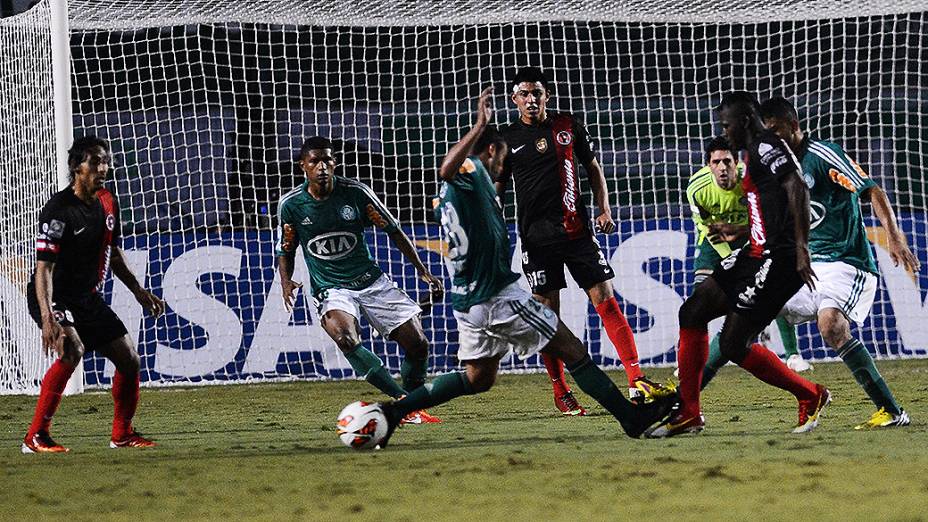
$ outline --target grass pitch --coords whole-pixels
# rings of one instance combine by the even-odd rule
[[[0,397],[0,520],[135,520],[193,519],[334,520],[563,520],[644,519],[859,520],[926,520],[928,491],[928,360],[881,362],[880,370],[914,421],[908,428],[862,433],[851,429],[874,411],[842,364],[818,364],[812,378],[830,387],[835,398],[818,430],[805,436],[788,434],[796,419],[795,400],[729,365],[703,396],[708,428],[703,434],[660,441],[627,439],[612,418],[581,393],[577,395],[592,411],[587,418],[564,418],[555,413],[545,375],[505,375],[490,393],[457,400],[433,411],[445,420],[444,424],[402,427],[384,451],[356,452],[342,446],[334,433],[334,418],[343,405],[361,398],[378,398],[363,381],[219,386],[184,389],[144,389],[136,426],[161,444],[150,450],[111,450],[107,446],[112,408],[109,394],[91,393],[65,399],[54,424],[54,436],[73,451],[65,455],[20,455],[19,446],[36,401],[34,397]],[[670,370],[654,370],[650,375],[666,379]],[[610,374],[617,383],[624,383],[624,373]]]

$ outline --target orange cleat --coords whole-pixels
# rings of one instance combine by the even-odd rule
[[[406,415],[400,422],[400,424],[417,424],[442,423],[441,419],[428,413],[425,409],[412,412]]]
[[[154,447],[158,444],[152,441],[147,439],[137,432],[134,429],[130,434],[118,440],[114,439],[110,441],[110,448],[147,448]]]
[[[577,400],[571,391],[569,391],[560,396],[555,396],[555,404],[558,409],[563,415],[572,416],[585,416],[586,411]]]
[[[69,449],[57,443],[51,438],[49,433],[43,430],[32,434],[27,434],[21,447],[22,454],[41,453],[64,453],[69,452]]]

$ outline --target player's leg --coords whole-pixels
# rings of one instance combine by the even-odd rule
[[[391,332],[389,338],[397,343],[403,348],[404,356],[401,368],[402,388],[408,392],[416,389],[425,383],[428,367],[428,352],[429,344],[422,327],[421,322],[418,316],[414,316]]]
[[[878,409],[870,420],[855,427],[859,429],[867,429],[883,427],[908,425],[910,421],[906,412],[900,407],[886,383],[876,367],[872,357],[864,345],[851,335],[849,321],[841,310],[834,308],[822,308],[818,314],[818,327],[825,342],[834,349],[851,372],[857,382]]]
[[[798,338],[795,326],[791,324],[785,317],[778,317],[775,321],[783,344],[787,366],[791,369],[799,373],[813,370],[813,366],[808,361],[804,360],[798,349]]]
[[[33,418],[26,435],[21,449],[23,453],[65,452],[70,451],[65,447],[60,445],[51,438],[50,431],[52,419],[61,401],[62,395],[67,383],[84,354],[84,346],[73,325],[63,325],[65,335],[63,355],[55,361],[47,371],[42,380],[39,397],[35,409]]]
[[[336,307],[346,305],[328,297],[322,304],[324,312],[321,316],[321,325],[349,362],[356,374],[363,377],[373,386],[390,397],[395,398],[400,397],[406,393],[395,381],[383,365],[381,359],[362,344],[359,331],[357,316]],[[325,308],[328,303],[329,309]]]
[[[155,443],[141,436],[134,428],[132,422],[138,407],[139,397],[140,369],[140,358],[128,334],[123,335],[96,348],[96,352],[113,362],[115,369],[112,385],[112,393],[114,404],[114,414],[110,446],[114,448],[133,447],[154,447]]]
[[[750,342],[768,323],[769,317],[752,318],[745,314],[732,312],[727,315],[721,334],[720,343],[723,355],[746,370],[760,380],[766,383],[792,393],[799,402],[799,421],[795,433],[810,431],[817,426],[820,413],[830,401],[830,394],[827,389],[802,377],[790,368],[774,353],[760,344]]]
[[[709,356],[708,322],[725,314],[728,309],[728,301],[726,295],[714,277],[708,277],[697,287],[693,293],[683,304],[678,313],[680,329],[680,338],[678,352],[678,365],[680,369],[680,380],[681,412],[686,419],[701,416],[699,397],[703,379],[702,374]]]
[[[565,373],[564,362],[550,353],[540,352],[540,356],[553,387],[555,405],[564,415],[573,416],[582,416],[586,414],[585,410],[573,394],[566,379]],[[552,290],[547,292],[534,294],[534,298],[552,310],[558,315],[560,314],[560,290]]]

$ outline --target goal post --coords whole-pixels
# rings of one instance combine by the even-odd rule
[[[617,234],[598,237],[615,272],[614,287],[635,334],[643,364],[674,364],[678,307],[692,289],[693,232],[684,193],[688,176],[701,166],[703,145],[719,131],[711,111],[726,90],[747,89],[763,98],[781,94],[794,102],[813,137],[838,141],[888,192],[916,254],[928,266],[928,214],[925,200],[928,141],[928,72],[922,62],[928,50],[928,0],[847,0],[682,2],[544,2],[529,10],[498,2],[378,2],[363,6],[332,2],[93,0],[70,0],[71,106],[75,134],[94,133],[110,141],[114,154],[113,184],[120,206],[127,260],[141,281],[167,300],[169,311],[157,320],[145,316],[124,287],[109,281],[105,292],[140,348],[143,383],[156,385],[354,377],[350,367],[321,329],[311,300],[303,292],[292,315],[283,307],[272,248],[278,198],[303,181],[293,159],[303,138],[319,133],[335,140],[341,174],[366,183],[395,212],[432,272],[445,276],[442,239],[428,206],[439,188],[436,169],[446,151],[471,125],[475,100],[482,87],[494,84],[497,123],[516,117],[506,89],[515,68],[539,65],[551,75],[555,89],[550,108],[579,114],[596,140],[619,227]],[[854,331],[877,356],[899,358],[928,356],[928,338],[918,322],[925,314],[928,267],[913,275],[892,265],[873,219],[867,218],[882,276],[870,319]],[[617,368],[619,360],[584,292],[574,285],[562,291],[562,317],[603,366]],[[431,343],[430,372],[456,369],[457,330],[449,305],[440,302],[422,320]],[[415,297],[427,290],[384,234],[371,232],[368,237],[375,258],[395,282]],[[363,340],[396,372],[403,357],[396,344],[373,335],[362,317]],[[806,359],[832,358],[813,326],[800,326],[800,346]],[[85,373],[88,387],[109,385],[113,367],[90,355]],[[540,360],[504,359],[506,371],[541,371]],[[308,284],[305,265],[298,259],[295,278]],[[19,210],[30,224],[39,203]],[[515,227],[513,269],[521,274]]]

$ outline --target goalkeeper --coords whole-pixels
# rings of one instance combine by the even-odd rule
[[[686,193],[696,228],[696,247],[693,286],[700,284],[716,269],[722,260],[744,245],[746,237],[736,234],[747,226],[748,214],[742,182],[744,164],[738,161],[738,155],[724,137],[720,136],[711,140],[706,150],[706,165],[691,176]],[[799,355],[795,328],[782,318],[777,318],[776,324],[780,332],[787,356],[787,365],[796,372],[810,370],[812,366]],[[702,387],[706,386],[727,361],[721,354],[718,334],[711,340],[709,358],[703,374]]]

